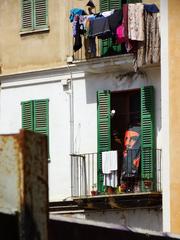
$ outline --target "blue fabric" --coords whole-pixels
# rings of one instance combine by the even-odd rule
[[[158,13],[159,11],[158,7],[154,4],[144,4],[144,8],[147,12],[154,13]]]
[[[73,22],[75,14],[76,15],[86,15],[86,12],[82,9],[76,8],[74,8],[70,10],[70,17],[69,15],[70,22]]]

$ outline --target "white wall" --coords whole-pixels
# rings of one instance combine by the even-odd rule
[[[141,86],[153,85],[155,89],[155,110],[156,122],[157,148],[162,148],[161,141],[161,102],[160,98],[161,96],[160,73],[160,68],[156,68],[152,69],[147,69],[140,74],[136,73],[124,74],[121,77],[121,74],[117,72],[112,74],[108,73],[104,74],[86,74],[84,79],[73,80],[74,88],[74,106],[75,139],[75,152],[78,153],[97,152],[97,113],[96,94],[97,90],[108,90],[115,91],[133,89],[143,87]]]
[[[69,79],[69,71],[66,75],[59,74],[55,81],[53,74],[49,74],[45,78],[29,74],[29,79],[23,79],[23,76],[14,78],[9,76],[7,80],[2,80],[1,101],[0,128],[0,133],[17,133],[21,127],[21,101],[49,98],[49,127],[50,151],[49,176],[49,187],[50,201],[60,200],[70,198],[71,192],[70,151],[70,130],[73,130],[74,140],[73,144],[75,153],[86,153],[97,152],[97,115],[96,90],[108,89],[112,91],[139,88],[145,85],[152,85],[155,87],[156,99],[156,120],[157,146],[161,149],[161,119],[160,98],[161,94],[160,85],[160,68],[155,68],[151,69],[146,69],[146,73],[122,75],[118,72],[114,73],[98,74],[73,73],[73,93],[74,119],[71,119],[75,129],[70,129],[70,106],[69,91],[64,90],[61,79]]]
[[[67,214],[63,214],[66,216],[74,218],[82,219],[91,220],[104,223],[113,224],[124,226],[126,226],[146,231],[156,231],[161,232],[162,230],[162,210],[159,209],[137,208],[138,209],[112,210],[97,211],[93,210],[89,211],[85,211],[85,213]]]
[[[63,91],[62,83],[58,82],[59,83],[51,83],[39,85],[22,86],[3,89],[3,85],[2,83],[1,98],[1,108],[0,133],[14,133],[18,132],[21,127],[21,103],[22,101],[38,99],[49,99],[49,130],[50,152],[49,175],[49,189],[50,199],[60,199],[65,197],[69,197],[71,193],[70,190],[70,161],[69,152],[70,154],[69,145],[69,97],[67,93]]]

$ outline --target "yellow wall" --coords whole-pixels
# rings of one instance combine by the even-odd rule
[[[2,73],[5,74],[28,71],[47,68],[58,67],[65,64],[67,55],[72,56],[72,25],[69,21],[69,12],[71,8],[80,7],[85,9],[87,1],[83,0],[72,0],[74,1],[66,0],[58,0],[48,1],[49,7],[48,6],[49,14],[49,21],[50,31],[48,32],[38,33],[21,36],[20,33],[20,24],[21,20],[20,11],[20,0],[7,0],[1,1],[0,8],[0,27],[1,31],[0,44],[0,61]]]
[[[180,98],[179,100],[180,92],[180,14],[179,16],[180,10],[180,0],[169,0],[169,60],[169,79],[170,87],[169,85],[170,93],[170,164],[171,168],[170,175],[170,201],[171,210],[170,208],[171,216],[171,232],[180,234],[180,145],[179,147],[180,141]]]
[[[0,27],[1,31],[0,44],[0,62],[2,74],[6,74],[20,72],[42,69],[58,67],[66,64],[66,60],[67,56],[72,56],[73,52],[72,47],[72,25],[69,21],[69,13],[71,8],[82,8],[87,10],[86,3],[87,5],[88,0],[49,0],[48,3],[49,21],[50,31],[48,32],[38,33],[21,36],[20,33],[20,24],[21,20],[20,11],[21,11],[20,4],[20,0],[2,0],[0,6]],[[94,0],[96,7],[96,12],[99,12],[99,0]],[[159,3],[160,0],[144,0],[144,2],[149,3],[154,2]]]

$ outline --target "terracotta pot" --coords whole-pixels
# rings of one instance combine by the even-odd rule
[[[113,194],[113,188],[112,187],[108,187],[108,191],[107,189],[108,194]]]
[[[93,196],[97,195],[97,193],[94,189],[93,191],[92,189],[91,194]]]

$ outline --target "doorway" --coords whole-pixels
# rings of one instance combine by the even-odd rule
[[[123,179],[130,184],[128,186],[134,185],[134,181],[138,180],[140,168],[140,146],[141,112],[141,97],[140,88],[135,90],[124,91],[118,92],[112,92],[111,95],[111,150],[118,150],[118,184],[121,185]],[[135,160],[136,162],[136,166],[134,166]],[[129,189],[132,187],[128,187]]]

